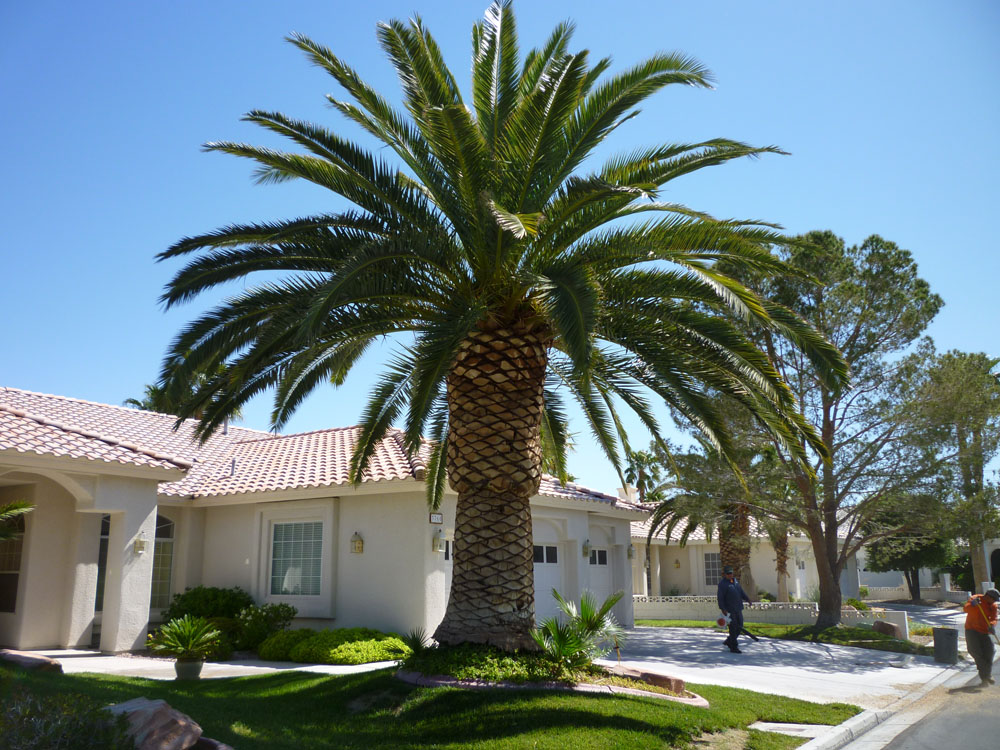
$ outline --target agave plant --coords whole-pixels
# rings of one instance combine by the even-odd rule
[[[532,636],[535,642],[552,660],[570,670],[586,667],[596,659],[604,656],[613,649],[620,654],[620,648],[625,638],[625,631],[611,614],[611,610],[623,596],[623,590],[610,595],[600,606],[591,592],[585,590],[578,607],[574,602],[564,599],[554,588],[552,593],[565,617],[564,622],[555,617],[546,619],[539,628],[533,631]]]
[[[222,634],[205,618],[186,615],[170,621],[164,625],[154,634],[149,637],[148,644],[153,653],[175,657],[178,661],[204,661],[217,645]]]

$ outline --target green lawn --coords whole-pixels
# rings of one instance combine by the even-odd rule
[[[507,748],[597,749],[686,747],[703,733],[743,728],[757,720],[802,723],[837,724],[859,712],[859,708],[842,704],[821,705],[794,699],[708,685],[688,685],[713,705],[707,710],[654,699],[611,696],[593,696],[541,691],[480,691],[416,688],[394,679],[388,670],[337,677],[292,671],[261,676],[179,683],[99,675],[52,675],[22,672],[0,667],[0,692],[6,692],[15,678],[36,693],[83,693],[109,705],[139,696],[162,699],[199,722],[207,735],[243,750],[322,748],[449,748],[501,750]],[[781,750],[801,745],[801,740],[751,731],[745,746],[754,750]]]
[[[933,648],[893,638],[875,631],[870,628],[842,625],[817,631],[814,626],[804,625],[783,625],[763,623],[746,623],[746,629],[757,636],[779,639],[809,641],[881,650],[902,653],[933,656]],[[713,622],[682,620],[636,620],[636,626],[702,628],[718,629]]]

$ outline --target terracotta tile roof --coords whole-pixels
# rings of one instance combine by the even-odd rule
[[[0,407],[32,414],[36,422],[58,423],[64,431],[71,428],[76,434],[100,436],[91,438],[132,450],[135,455],[191,467],[184,479],[159,484],[159,495],[171,497],[204,497],[347,485],[350,460],[361,428],[356,427],[336,428],[281,436],[231,425],[226,435],[218,431],[203,445],[194,440],[195,420],[186,420],[174,431],[175,416],[9,388],[0,388]],[[417,456],[409,456],[404,448],[402,431],[393,429],[378,447],[361,481],[422,480],[431,448],[427,442]],[[544,476],[538,494],[549,497],[594,502],[620,509],[643,512],[636,504],[572,483],[561,485],[554,477]],[[49,441],[57,438],[45,432],[30,436],[31,451],[50,452]],[[0,441],[12,439],[16,432],[0,425]]]
[[[358,426],[247,440],[236,444],[226,462],[216,466],[214,474],[201,482],[195,493],[199,496],[213,496],[348,484],[350,462],[360,431]],[[421,456],[409,457],[403,446],[403,432],[391,429],[387,438],[380,442],[362,478],[362,482],[422,479],[425,471],[426,449]]]
[[[576,500],[585,500],[605,504],[619,509],[630,510],[640,513],[648,512],[637,504],[609,494],[599,492],[578,484],[573,483],[561,484],[557,478],[544,474],[538,493],[543,496]]]
[[[14,450],[18,452],[117,463],[156,468],[185,470],[191,467],[189,463],[102,435],[68,426],[0,403],[0,451]]]
[[[633,539],[639,538],[646,540],[650,527],[649,518],[645,520],[631,523],[631,535]],[[686,525],[683,521],[671,531],[669,543],[679,544]],[[688,537],[688,542],[703,542],[707,540],[704,527],[698,526]],[[757,538],[767,537],[766,533],[755,519],[751,519],[750,526],[750,536]],[[662,541],[666,539],[666,530],[663,526],[653,538]],[[718,535],[713,533],[713,541],[717,541]],[[652,508],[647,504],[645,508],[652,511]]]

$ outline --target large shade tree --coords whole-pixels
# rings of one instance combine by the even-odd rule
[[[403,109],[396,108],[332,51],[301,35],[288,39],[341,85],[347,98],[328,97],[333,108],[373,137],[374,150],[347,140],[324,127],[268,111],[252,111],[245,119],[291,140],[294,153],[234,142],[211,142],[207,148],[256,161],[259,181],[309,180],[352,203],[348,210],[269,223],[234,225],[179,241],[159,258],[193,257],[170,281],[163,299],[169,307],[259,271],[263,280],[200,316],[176,337],[163,363],[162,384],[169,388],[200,372],[216,373],[186,400],[179,417],[201,412],[200,434],[207,437],[231,413],[263,390],[274,389],[273,427],[279,428],[314,387],[341,383],[372,343],[392,336],[399,347],[372,391],[351,465],[355,482],[390,425],[400,422],[412,451],[429,438],[428,493],[437,503],[447,482],[457,494],[453,584],[444,619],[434,635],[440,642],[488,642],[507,648],[533,646],[532,538],[529,499],[540,486],[543,446],[564,474],[567,396],[578,401],[595,437],[617,468],[625,438],[618,410],[626,405],[657,435],[652,399],[663,400],[694,423],[724,452],[729,444],[706,391],[726,392],[751,407],[794,450],[815,437],[794,408],[793,395],[735,320],[766,328],[802,348],[833,387],[845,374],[836,350],[796,315],[760,297],[717,268],[720,261],[760,276],[790,273],[769,249],[784,239],[772,226],[710,217],[658,197],[666,183],[701,168],[774,151],[724,139],[633,148],[594,168],[586,157],[636,114],[639,103],[670,84],[707,87],[710,73],[696,61],[678,54],[658,54],[612,76],[610,60],[569,51],[572,25],[564,22],[522,60],[511,6],[495,2],[472,30],[472,91],[465,100],[435,41],[419,19],[379,24],[376,36],[403,84]]]

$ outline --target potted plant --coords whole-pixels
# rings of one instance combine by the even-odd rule
[[[186,615],[170,621],[161,627],[154,635],[150,635],[148,644],[153,653],[175,657],[175,672],[178,680],[198,679],[207,656],[216,646],[221,636],[220,632],[204,618]]]

